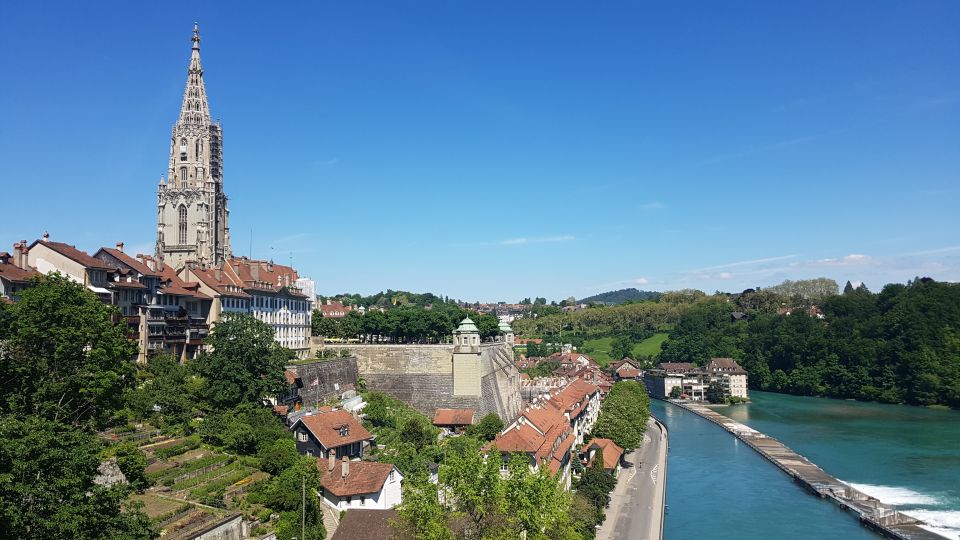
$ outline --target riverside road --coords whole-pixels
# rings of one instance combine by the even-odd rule
[[[641,447],[628,454],[625,459],[627,465],[621,471],[616,488],[612,492],[606,520],[598,531],[597,539],[602,540],[614,539],[619,540],[661,540],[662,531],[666,477],[666,463],[668,442],[666,429],[650,417]]]

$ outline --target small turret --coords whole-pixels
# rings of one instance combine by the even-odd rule
[[[455,352],[475,352],[479,349],[480,341],[480,335],[479,330],[473,321],[468,317],[462,320],[460,325],[454,332],[454,336]]]
[[[505,321],[501,321],[498,326],[499,330],[503,337],[504,342],[508,343],[512,346],[515,342],[515,336],[513,331],[510,325]]]

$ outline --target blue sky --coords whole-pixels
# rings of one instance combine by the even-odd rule
[[[0,162],[4,163],[0,249],[44,233],[91,251],[122,239],[131,251],[153,252],[157,180],[166,172],[170,132],[182,98],[194,19],[200,22],[206,83],[213,115],[223,120],[225,174],[235,255],[251,254],[293,264],[318,282],[318,292],[372,292],[388,288],[434,292],[473,301],[516,300],[526,296],[580,297],[615,288],[736,290],[817,276],[865,281],[872,289],[919,275],[960,281],[960,2],[872,2],[706,2],[702,3],[422,2],[254,3],[23,2],[4,5],[0,19]]]

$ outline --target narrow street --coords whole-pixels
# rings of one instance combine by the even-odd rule
[[[614,539],[637,540],[660,540],[662,535],[663,508],[666,482],[667,434],[665,429],[651,417],[648,422],[644,440],[640,447],[625,456],[626,464],[620,474],[617,485],[611,495],[611,502],[606,514],[607,518],[597,533],[597,539],[602,540]]]

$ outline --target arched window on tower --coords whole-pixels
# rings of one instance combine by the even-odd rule
[[[187,142],[186,138],[182,138],[180,142],[180,161],[187,161]]]
[[[187,244],[187,209],[185,205],[180,205],[178,210],[179,216],[178,224],[179,228],[179,244],[183,245]]]
[[[188,183],[188,170],[186,166],[184,166],[180,168],[180,181],[181,187],[186,187]]]

